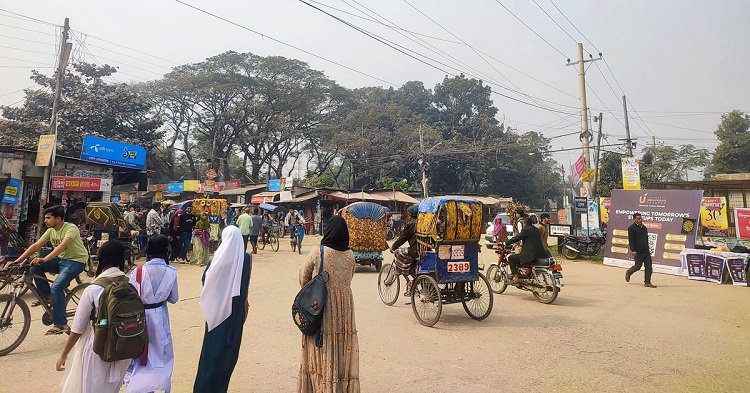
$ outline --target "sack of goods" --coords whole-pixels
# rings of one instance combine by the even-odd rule
[[[358,202],[347,206],[341,211],[341,215],[347,223],[350,239],[350,248],[356,251],[367,252],[379,252],[387,249],[386,237],[387,221],[385,208],[377,204],[370,202]]]

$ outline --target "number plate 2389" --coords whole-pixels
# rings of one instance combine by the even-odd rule
[[[460,273],[469,272],[470,270],[470,263],[468,262],[448,262],[447,265],[447,272],[450,273]]]

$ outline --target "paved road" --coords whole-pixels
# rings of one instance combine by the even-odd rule
[[[629,284],[624,282],[622,269],[583,262],[563,262],[565,287],[554,305],[538,304],[531,294],[511,288],[496,297],[492,316],[481,322],[470,319],[460,305],[447,305],[434,328],[421,327],[402,298],[391,308],[382,304],[377,293],[377,275],[372,268],[358,268],[353,282],[360,347],[361,383],[363,392],[496,392],[501,391],[578,392],[665,392],[746,391],[750,381],[750,289],[691,281],[679,277],[656,275],[653,280],[660,288],[647,290],[639,282],[643,276],[637,273]],[[255,257],[250,292],[251,314],[245,326],[241,354],[229,389],[234,392],[294,392],[300,353],[300,335],[290,318],[290,305],[298,289],[298,270],[304,256],[292,254],[286,241],[279,252],[262,251]],[[14,353],[0,359],[1,392],[55,392],[61,374],[54,371],[54,364],[63,346],[63,336],[45,336],[38,309],[33,309],[34,322],[27,340]],[[191,392],[205,324],[198,303],[201,269],[178,264],[181,301],[169,307],[177,357],[173,380],[175,393]],[[310,236],[306,239],[306,252],[319,238]],[[485,251],[480,256],[488,263],[495,254]]]

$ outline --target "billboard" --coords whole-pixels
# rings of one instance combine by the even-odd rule
[[[268,183],[268,191],[281,191],[281,180],[279,179],[270,179]]]
[[[146,160],[146,151],[143,147],[124,143],[117,141],[109,140],[87,135],[84,137],[80,159],[87,161],[107,164],[111,165],[137,169],[144,169]]]
[[[623,157],[621,163],[622,167],[623,190],[640,190],[641,188],[640,180],[639,163],[637,158],[631,157]]]
[[[52,154],[55,148],[56,141],[56,137],[55,133],[50,135],[40,135],[37,150],[37,154],[35,162],[35,166],[48,166],[51,162]]]
[[[604,264],[613,266],[630,267],[634,264],[628,245],[628,227],[633,224],[632,215],[637,212],[642,214],[643,222],[649,233],[649,246],[653,262],[653,272],[682,275],[683,271],[680,259],[680,253],[684,248],[694,248],[703,190],[620,190],[614,189],[612,193]]]
[[[21,188],[23,183],[21,179],[11,178],[6,186],[3,193],[1,202],[16,205],[18,205]]]
[[[87,178],[58,176],[53,176],[51,182],[51,190],[76,191],[95,191],[110,192],[112,185],[112,179]]]

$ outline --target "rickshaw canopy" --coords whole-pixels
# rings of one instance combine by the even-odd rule
[[[419,213],[417,221],[417,235],[426,238],[430,238],[434,241],[479,241],[482,234],[482,213],[483,207],[482,202],[472,198],[463,196],[441,196],[426,198],[421,201],[418,207]]]

